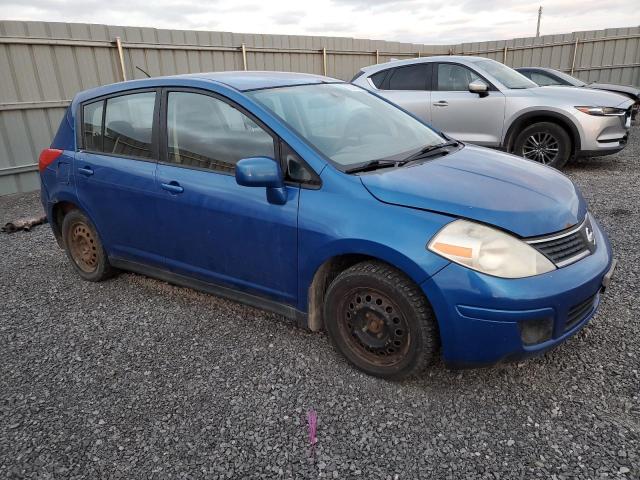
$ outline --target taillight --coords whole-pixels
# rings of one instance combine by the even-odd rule
[[[62,150],[56,149],[47,148],[42,151],[39,157],[39,171],[41,172],[61,155],[63,152]]]

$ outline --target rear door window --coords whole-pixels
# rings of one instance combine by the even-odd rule
[[[104,153],[143,158],[152,158],[152,133],[156,92],[145,92],[108,98],[106,102],[103,149]]]
[[[427,90],[430,82],[430,65],[426,64],[416,64],[407,66],[395,68],[390,74],[387,90]]]

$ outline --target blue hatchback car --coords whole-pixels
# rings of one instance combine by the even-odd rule
[[[366,90],[331,78],[304,74],[265,72],[228,72],[147,79],[114,84],[79,93],[70,105],[51,146],[40,154],[42,199],[52,230],[80,276],[89,281],[103,280],[121,268],[220,295],[291,317],[313,331],[324,329],[338,350],[355,366],[372,375],[395,378],[418,374],[441,353],[447,364],[456,367],[477,366],[539,354],[559,344],[582,328],[595,312],[615,265],[608,240],[576,187],[567,177],[548,167],[496,151],[463,144],[435,131],[407,112]]]

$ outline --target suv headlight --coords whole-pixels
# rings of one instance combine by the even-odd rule
[[[532,276],[549,272],[556,268],[550,260],[526,243],[514,237],[499,230],[477,223],[465,220],[457,220],[450,223],[440,230],[429,243],[427,249],[459,264],[480,272],[503,278],[519,278]]]
[[[599,116],[623,116],[626,114],[626,110],[624,109],[612,107],[592,106],[576,106],[575,108],[582,112],[590,115]]]

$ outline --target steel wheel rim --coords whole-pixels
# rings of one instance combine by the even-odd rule
[[[559,151],[559,142],[552,134],[545,132],[538,132],[529,136],[526,140],[523,147],[523,155],[525,158],[539,162],[543,164],[548,164],[553,162],[557,158]]]
[[[384,367],[396,365],[404,359],[409,349],[410,343],[410,333],[407,320],[396,304],[380,291],[369,288],[357,288],[349,292],[340,306],[340,314],[339,329],[350,350],[361,359],[371,364]]]
[[[70,227],[68,239],[69,249],[72,257],[77,266],[83,271],[87,273],[92,273],[97,269],[98,261],[98,256],[96,240],[90,228],[84,222],[76,222]]]

